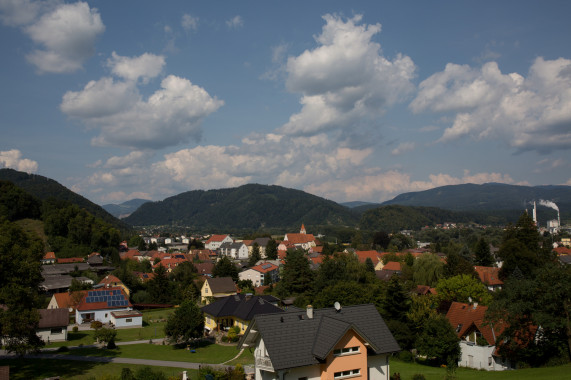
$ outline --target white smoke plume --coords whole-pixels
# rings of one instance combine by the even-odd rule
[[[558,207],[554,202],[550,201],[543,200],[539,200],[539,204],[543,206],[545,206],[553,209],[559,212],[559,208]]]

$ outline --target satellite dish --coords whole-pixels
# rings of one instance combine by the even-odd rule
[[[339,302],[335,302],[334,305],[335,309],[338,311],[342,310],[341,309],[341,306]]]

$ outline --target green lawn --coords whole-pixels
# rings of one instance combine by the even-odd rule
[[[456,370],[456,380],[537,380],[548,379],[571,379],[571,363],[562,366],[504,371],[492,372],[461,368]],[[446,374],[445,368],[432,367],[414,363],[406,363],[395,360],[391,360],[390,365],[390,373],[393,374],[397,372],[401,374],[401,380],[411,380],[414,374],[423,374],[427,380],[442,380]]]
[[[98,363],[64,360],[38,359],[9,359],[4,360],[0,360],[0,366],[10,365],[10,379],[17,380],[42,379],[48,377],[60,376],[61,379],[71,379],[75,380],[92,378],[99,379],[109,379],[110,376],[119,379],[123,368],[129,368],[134,372],[145,366],[128,364]],[[161,370],[167,377],[174,376],[179,376],[184,370],[196,380],[198,371],[180,368],[160,367],[152,367],[154,371]]]
[[[117,329],[117,336],[116,341],[120,342],[155,339],[164,337],[164,326],[166,322],[156,320],[166,320],[170,314],[175,310],[171,308],[166,309],[143,311],[143,327],[139,328]],[[76,333],[72,332],[68,332],[68,341],[64,342],[56,342],[45,346],[47,347],[74,346],[85,345],[90,345],[94,343],[93,330],[83,330]]]
[[[116,349],[84,348],[73,349],[61,354],[67,354],[85,356],[95,356],[116,357],[176,361],[182,361],[215,364],[219,364],[234,358],[239,352],[235,346],[223,346],[214,344],[196,349],[194,354],[185,349],[178,349],[170,345],[140,344],[120,346]],[[243,359],[247,361],[250,359]],[[250,362],[253,362],[253,358]]]

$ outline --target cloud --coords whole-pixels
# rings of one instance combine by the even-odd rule
[[[540,57],[535,60],[526,78],[516,73],[502,74],[496,62],[485,63],[479,70],[463,65],[447,64],[444,71],[433,75],[420,83],[417,97],[411,102],[410,107],[415,113],[426,111],[456,113],[451,126],[445,129],[440,141],[445,142],[467,136],[477,139],[499,139],[519,151],[535,150],[541,153],[549,153],[557,149],[565,150],[571,148],[571,60],[560,58],[556,60],[545,60]]]
[[[105,31],[105,27],[97,10],[89,7],[87,3],[81,2],[70,4],[60,4],[48,10],[44,9],[44,13],[40,15],[42,8],[38,3],[24,1],[22,7],[12,12],[10,18],[12,25],[18,24],[24,27],[25,32],[35,44],[41,46],[27,55],[28,61],[34,65],[40,73],[65,73],[74,72],[82,68],[83,63],[94,54],[96,38]],[[22,18],[20,11],[25,7],[31,11],[29,18]]]
[[[170,75],[161,80],[161,87],[146,99],[142,97],[135,81],[141,77],[144,82],[160,73],[164,64],[164,57],[148,54],[133,58],[121,57],[114,53],[108,64],[113,73],[127,79],[115,81],[112,77],[104,77],[97,81],[91,81],[80,91],[69,91],[64,94],[60,108],[65,114],[82,122],[89,127],[100,130],[100,135],[92,140],[93,145],[127,147],[135,150],[148,149],[159,149],[180,144],[192,140],[199,141],[202,134],[201,124],[203,119],[220,108],[225,103],[208,94],[206,90],[192,83],[187,79]]]
[[[289,58],[286,67],[287,76],[286,85],[289,91],[302,93],[300,101],[302,108],[300,112],[291,116],[288,122],[279,129],[281,133],[296,135],[310,135],[337,129],[353,129],[356,125],[378,118],[390,106],[405,99],[415,89],[411,81],[415,74],[415,65],[409,57],[399,54],[391,61],[383,56],[380,45],[371,39],[381,31],[381,24],[367,25],[360,25],[361,15],[345,20],[338,16],[329,14],[322,17],[326,23],[323,27],[321,34],[315,37],[318,46],[312,50],[307,50],[298,56]]]
[[[226,21],[227,26],[232,29],[237,29],[243,27],[244,23],[244,22],[241,16],[237,15],[235,16],[229,20]]]
[[[199,18],[185,13],[182,17],[181,24],[184,30],[189,31],[195,31],[199,28],[198,27]]]
[[[112,57],[107,60],[107,65],[115,75],[127,80],[136,81],[140,78],[142,79],[143,83],[147,83],[152,78],[158,76],[161,72],[165,64],[165,60],[164,56],[160,56],[148,53],[145,53],[137,57],[123,57],[113,52]]]
[[[400,144],[399,145],[399,146],[391,151],[392,156],[393,155],[398,155],[411,151],[415,149],[416,145],[414,142],[404,142]]]
[[[42,7],[47,3],[27,0],[0,0],[0,20],[4,25],[17,27],[31,24],[38,16],[42,10]]]
[[[22,153],[16,149],[5,151],[0,151],[0,168],[9,168],[29,173],[33,173],[37,172],[38,168],[38,162],[31,160],[22,158]]]

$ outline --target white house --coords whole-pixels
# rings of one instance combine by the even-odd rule
[[[76,323],[80,324],[92,321],[99,321],[103,323],[111,322],[111,313],[116,312],[131,311],[132,305],[129,301],[124,290],[120,287],[110,287],[96,290],[90,290],[83,296],[76,309]],[[133,322],[132,326],[141,326],[142,321],[137,325]]]
[[[136,310],[127,310],[125,311],[114,311],[110,313],[110,321],[114,326],[118,328],[123,327],[127,327],[142,326],[142,317],[143,317],[142,313]]]
[[[61,308],[59,309],[39,309],[40,319],[36,333],[43,341],[47,343],[67,340],[67,328],[69,321],[69,313],[67,308]]]
[[[254,266],[243,271],[239,273],[239,280],[251,280],[254,286],[261,286],[265,284],[267,277],[272,284],[278,281],[279,268],[278,266],[268,262],[262,262],[261,264]]]
[[[206,241],[205,245],[205,249],[216,250],[224,243],[232,243],[233,239],[228,235],[213,235]]]
[[[222,243],[218,250],[220,256],[227,256],[233,259],[244,260],[248,259],[249,255],[248,247],[242,242],[237,243]]]

